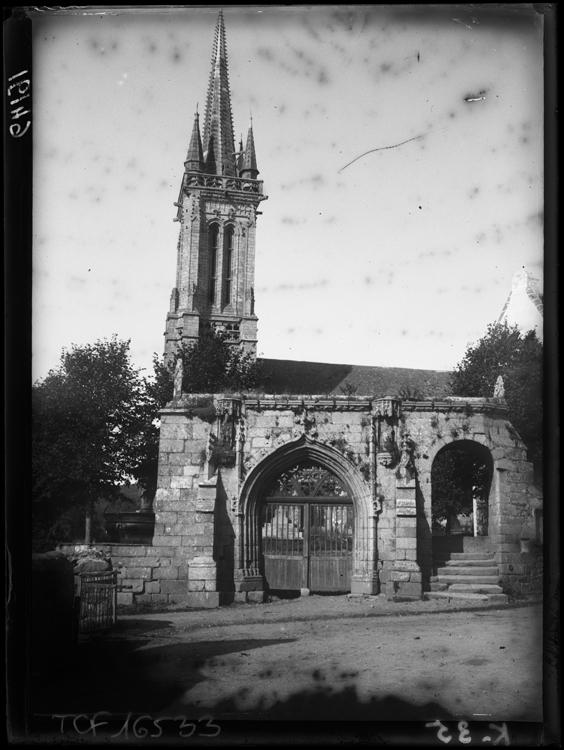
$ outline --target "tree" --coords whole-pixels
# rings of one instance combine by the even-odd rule
[[[517,326],[493,324],[488,326],[487,333],[478,343],[469,347],[463,359],[454,372],[452,378],[453,395],[476,397],[492,397],[498,376],[502,375],[510,421],[528,448],[529,459],[534,463],[536,480],[542,481],[543,433],[542,398],[543,374],[543,348],[534,331],[522,334]]]
[[[157,485],[159,438],[158,413],[173,397],[173,376],[176,359],[180,357],[183,363],[183,391],[187,393],[207,393],[256,389],[264,379],[261,366],[254,358],[229,344],[225,333],[213,331],[190,345],[181,347],[173,361],[166,363],[154,355],[154,378],[146,379],[131,365],[128,341],[111,340],[63,351],[59,367],[33,386],[32,407],[33,515],[35,550],[42,551],[80,534],[87,516],[87,540],[92,541],[88,529],[95,514],[99,517],[109,501],[115,508],[120,498],[120,488],[134,479],[140,486],[148,503],[153,500]]]
[[[51,547],[74,531],[79,518],[91,515],[94,503],[99,499],[114,500],[119,497],[120,486],[142,476],[147,459],[148,441],[155,429],[156,406],[140,370],[134,368],[130,362],[129,341],[120,341],[115,336],[109,341],[98,341],[94,345],[76,346],[62,353],[60,366],[34,385],[32,395],[32,443],[34,544],[36,549]]]
[[[211,329],[195,342],[182,345],[168,362],[154,354],[153,361],[154,376],[152,380],[147,382],[147,394],[156,419],[159,410],[172,400],[174,373],[177,360],[181,358],[183,367],[182,391],[186,394],[211,394],[221,392],[246,391],[255,390],[263,386],[267,379],[261,363],[257,361],[252,353],[245,353],[239,348],[230,344],[226,332]],[[159,430],[158,423],[154,419],[144,427],[144,455],[134,474],[145,489],[148,496],[152,498],[156,491],[158,466]],[[195,412],[202,416],[205,410],[207,417],[214,417],[213,405],[199,403],[195,405]]]
[[[462,360],[452,374],[451,385],[453,395],[472,397],[492,397],[499,375],[503,378],[509,420],[527,447],[529,460],[534,464],[536,481],[542,484],[542,377],[543,349],[533,330],[523,335],[517,326],[493,324],[488,327],[486,335],[475,344],[469,346]],[[479,455],[465,450],[460,445],[460,450],[454,448],[455,443],[452,450],[441,452],[434,463],[432,474],[433,498],[432,511],[434,532],[450,533],[452,519],[457,515],[471,513],[473,497],[486,499],[489,469]]]
[[[431,480],[432,486],[432,516],[434,533],[443,533],[447,535],[451,533],[453,522],[459,514],[468,515],[473,512],[474,499],[483,501],[487,499],[487,495],[491,478],[489,467],[480,455],[466,446],[458,445],[454,443],[439,453],[433,463]]]
[[[153,396],[162,406],[173,397],[173,377],[176,361],[181,358],[183,366],[183,375],[182,388],[184,394],[209,394],[227,391],[244,391],[255,390],[263,386],[266,379],[261,362],[257,361],[252,353],[246,353],[238,347],[230,344],[225,331],[212,329],[191,344],[183,344],[177,351],[174,359],[166,363],[155,356],[153,361],[155,374]]]

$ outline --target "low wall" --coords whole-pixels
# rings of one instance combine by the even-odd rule
[[[496,553],[495,557],[503,584],[504,592],[518,596],[540,596],[543,592],[543,553],[542,546],[533,544],[526,550],[522,550],[519,545],[504,545],[506,550]]]
[[[136,602],[159,602],[164,604],[179,603],[188,600],[188,563],[181,555],[181,550],[168,547],[156,547],[149,545],[133,544],[129,545],[104,543],[91,545],[65,545],[60,548],[64,555],[72,556],[86,551],[90,548],[98,550],[111,560],[112,569],[118,572],[118,604],[127,605]]]

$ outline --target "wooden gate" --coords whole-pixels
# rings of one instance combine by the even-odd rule
[[[313,591],[350,591],[354,532],[354,509],[349,491],[337,477],[322,467],[311,464],[301,464],[284,473],[271,487],[262,506],[262,548],[266,581],[269,589],[296,589],[307,588]]]

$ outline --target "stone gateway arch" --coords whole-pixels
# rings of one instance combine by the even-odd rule
[[[538,539],[538,516],[543,504],[522,442],[508,420],[503,399],[446,399],[440,402],[346,397],[280,397],[242,398],[184,395],[162,410],[159,484],[154,507],[156,518],[153,546],[170,558],[167,567],[175,583],[175,597],[201,607],[234,601],[262,600],[266,592],[277,588],[348,591],[354,595],[386,594],[390,598],[417,598],[433,590],[437,564],[432,529],[432,462],[448,445],[473,446],[491,458],[492,473],[487,500],[488,521],[485,535],[460,537],[461,553],[487,552],[489,577],[495,569],[496,582],[526,591],[539,569],[538,553],[523,549],[523,539]],[[213,408],[206,407],[206,421],[196,414],[206,398]]]
[[[367,557],[368,550],[374,550],[374,515],[370,487],[354,463],[330,444],[319,442],[304,432],[300,437],[290,439],[262,458],[251,470],[242,485],[239,498],[240,516],[243,522],[243,531],[239,546],[239,572],[250,568],[258,572],[259,585],[266,584],[270,589],[285,588],[342,591],[352,589],[368,570],[374,570],[374,556]],[[239,573],[239,587],[246,588],[245,573]],[[288,529],[284,518],[291,522]]]

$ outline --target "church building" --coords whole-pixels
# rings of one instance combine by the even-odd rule
[[[264,365],[272,374],[269,394],[183,394],[178,379],[173,399],[161,412],[158,490],[154,502],[155,523],[152,544],[115,547],[111,557],[122,572],[123,596],[212,607],[233,602],[263,601],[270,591],[341,592],[359,596],[384,594],[390,599],[461,596],[504,602],[508,588],[528,593],[539,589],[542,566],[542,501],[523,442],[508,420],[502,392],[489,399],[447,397],[447,372],[266,360]],[[211,327],[226,331],[232,345],[257,355],[257,325],[254,286],[257,217],[265,200],[251,124],[244,144],[234,140],[224,20],[218,13],[203,123],[196,112],[176,206],[179,229],[176,278],[166,319],[165,356],[171,359],[179,346],[193,342]],[[456,448],[482,464],[484,481],[474,497],[473,528],[466,534],[439,536],[433,533],[433,483],[438,460]]]

